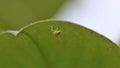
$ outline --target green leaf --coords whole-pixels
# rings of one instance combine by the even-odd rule
[[[5,33],[0,35],[0,68],[120,68],[120,48],[115,44],[106,38],[91,30],[82,26],[68,22],[64,21],[58,21],[50,20],[48,21],[42,21],[34,23],[21,29],[19,33],[15,36],[9,33]],[[60,31],[62,32],[56,35],[53,33],[56,31]]]
[[[56,13],[56,12],[60,7],[66,0],[0,0],[0,27],[4,29],[19,29],[24,26],[30,23],[40,20],[48,19]]]

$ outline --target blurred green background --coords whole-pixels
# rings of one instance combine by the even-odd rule
[[[28,24],[39,20],[43,20],[48,19],[54,15],[60,7],[66,0],[0,0],[0,27],[3,29],[14,30],[19,29],[24,26]]]

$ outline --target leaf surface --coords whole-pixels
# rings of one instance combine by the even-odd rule
[[[0,35],[0,68],[120,68],[120,48],[115,44],[106,38],[91,30],[82,26],[68,22],[64,21],[58,21],[50,20],[48,21],[43,21],[37,22],[33,24],[26,27],[22,28],[20,32],[15,36],[9,33],[5,33]],[[61,32],[62,33],[56,36],[52,33],[58,28]],[[54,26],[53,28],[53,32],[51,29],[52,26]]]

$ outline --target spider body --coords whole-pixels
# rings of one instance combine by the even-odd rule
[[[57,36],[61,34],[61,30],[57,30],[52,33],[54,34],[52,35]]]

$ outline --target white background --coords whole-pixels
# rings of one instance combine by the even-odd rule
[[[105,36],[111,40],[116,43],[118,43],[118,40],[120,40],[120,0],[69,0],[58,13],[55,17],[53,17],[54,19],[65,20],[77,23],[89,28]]]

